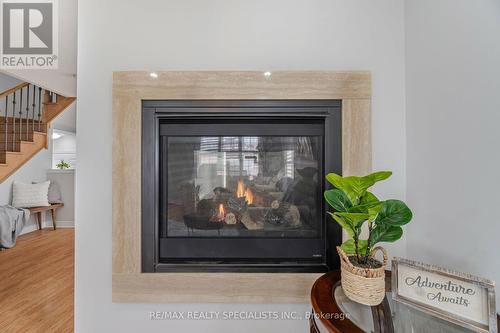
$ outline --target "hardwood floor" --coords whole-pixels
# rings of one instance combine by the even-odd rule
[[[74,290],[74,229],[61,229],[55,230],[45,229],[20,236],[14,248],[0,251],[0,333],[29,333],[46,333],[73,332]]]

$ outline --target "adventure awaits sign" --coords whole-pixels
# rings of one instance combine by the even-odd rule
[[[399,291],[410,291],[413,289],[407,287],[413,287],[418,288],[420,294],[424,293],[427,300],[436,302],[437,303],[449,303],[459,305],[468,308],[471,306],[471,298],[467,296],[473,296],[483,291],[481,290],[477,290],[478,288],[465,283],[453,282],[449,280],[446,282],[438,282],[429,277],[419,273],[413,274],[409,273],[404,279],[404,284],[400,287]]]
[[[489,332],[491,325],[497,325],[491,322],[491,313],[495,314],[494,303],[494,286],[492,282],[479,278],[420,263],[415,262],[404,259],[396,258],[393,262],[393,295],[394,299],[420,309],[426,312],[470,328],[474,328],[478,331]]]

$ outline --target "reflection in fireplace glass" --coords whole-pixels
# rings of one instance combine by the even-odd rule
[[[162,210],[164,214],[161,223],[162,237],[258,237],[313,238],[321,236],[321,186],[317,176],[322,174],[321,166],[322,154],[319,136],[173,136],[162,138],[162,146],[167,156],[162,164],[164,189],[166,193],[162,200],[167,204]]]

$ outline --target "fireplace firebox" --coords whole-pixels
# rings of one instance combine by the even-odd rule
[[[334,247],[341,243],[341,229],[326,217],[323,192],[329,185],[323,180],[326,172],[342,173],[341,104],[338,100],[236,101],[143,101],[142,124],[142,272],[195,271],[273,272],[322,272],[339,266]]]

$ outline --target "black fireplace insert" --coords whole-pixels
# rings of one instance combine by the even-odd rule
[[[338,100],[234,101],[177,101],[143,101],[142,128],[142,272],[186,271],[281,272],[320,272],[339,267],[334,247],[341,243],[341,229],[326,216],[323,192],[328,186],[324,179],[326,172],[342,173],[341,104]]]

